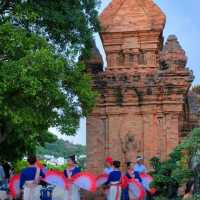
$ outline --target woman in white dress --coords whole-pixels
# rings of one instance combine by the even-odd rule
[[[39,186],[40,177],[45,177],[44,173],[40,169],[36,167],[35,162],[36,164],[36,156],[34,155],[30,155],[29,157],[28,155],[28,160],[29,166],[26,168],[22,170],[20,177],[20,186],[21,192],[23,196],[23,200],[37,200],[38,197],[40,193],[41,186]]]
[[[79,174],[81,170],[80,169],[77,165],[76,158],[75,160],[75,155],[71,156],[70,156],[67,161],[67,167],[64,171],[64,174],[65,176],[68,180],[69,184],[67,190],[65,191],[65,195],[64,200],[80,200],[80,191],[79,193],[80,188],[74,184],[72,179],[74,175]]]
[[[120,200],[121,198],[121,178],[122,174],[121,176],[120,165],[120,161],[113,161],[113,170],[109,175],[107,182],[105,184],[109,186],[109,188],[108,192],[106,196],[107,200]]]

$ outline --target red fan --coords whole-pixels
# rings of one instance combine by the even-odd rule
[[[136,179],[132,178],[133,179],[129,179],[128,185],[130,198],[131,199],[143,200],[145,196],[145,191],[143,187]]]
[[[122,176],[121,183],[121,185],[123,189],[128,187],[129,179],[128,180],[127,176]]]
[[[12,176],[9,182],[9,187],[10,193],[13,198],[19,197],[20,195],[20,174],[18,174],[13,176]]]
[[[73,183],[79,187],[88,191],[95,192],[96,190],[96,177],[90,173],[86,172],[81,172],[73,176]]]
[[[55,170],[49,170],[45,175],[44,181],[48,183],[62,188],[66,188],[67,186],[67,181],[63,173],[59,171]]]
[[[108,179],[108,175],[106,174],[102,174],[96,177],[96,187],[99,187],[106,183],[106,182]]]
[[[146,190],[150,192],[152,194],[153,194],[157,191],[156,190],[155,188],[151,188],[150,185],[153,180],[153,177],[147,174],[148,173],[143,173],[141,174],[140,175],[140,176],[142,180],[142,184],[145,189]]]

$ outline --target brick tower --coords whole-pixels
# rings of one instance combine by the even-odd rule
[[[101,37],[106,55],[107,63],[107,67],[104,72],[102,65],[102,59],[100,54],[95,46],[93,50],[93,55],[91,59],[87,64],[88,72],[93,76],[93,88],[99,92],[96,106],[87,119],[87,168],[95,173],[99,173],[103,170],[104,158],[108,155],[125,163],[127,161],[134,161],[138,154],[143,156],[147,165],[150,158],[158,155],[163,161],[172,150],[180,141],[184,127],[188,119],[187,112],[186,99],[193,77],[191,71],[186,66],[187,58],[184,51],[177,40],[176,36],[172,35],[168,37],[167,42],[163,46],[163,31],[165,23],[165,16],[158,6],[155,5],[152,0],[113,0],[100,16],[100,20],[102,27]]]

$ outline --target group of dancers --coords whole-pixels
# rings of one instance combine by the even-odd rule
[[[45,171],[37,167],[36,163],[37,161],[36,156],[32,155],[30,155],[27,160],[29,164],[28,168],[23,169],[20,175],[20,187],[21,193],[20,195],[22,200],[35,200],[34,197],[34,193],[36,193],[38,189],[38,187],[37,187],[39,183],[44,184],[44,182],[39,181],[45,178]],[[73,185],[72,177],[79,173],[80,173],[81,169],[79,168],[75,159],[75,155],[68,157],[67,163],[67,167],[63,172],[64,175],[68,181],[71,180],[71,183],[65,191],[64,194],[63,200],[80,200],[80,196],[79,187],[74,184]]]
[[[130,197],[128,186],[128,185],[122,189],[122,176],[124,176],[128,179],[132,179],[133,178],[137,180],[139,182],[137,183],[142,183],[142,178],[141,180],[140,174],[145,173],[147,173],[147,170],[144,164],[143,165],[143,160],[142,156],[137,156],[136,160],[136,164],[133,166],[134,165],[130,162],[128,162],[126,163],[127,169],[125,173],[126,174],[123,174],[120,170],[120,161],[113,161],[112,157],[108,157],[105,159],[105,163],[106,167],[105,166],[104,173],[106,173],[108,175],[108,179],[106,183],[105,184],[105,192],[106,200],[137,200],[139,199],[134,199]]]
[[[143,163],[143,158],[140,156],[138,156],[136,165],[133,167],[131,162],[127,162],[127,170],[125,174],[120,171],[120,165],[121,165],[120,161],[114,160],[110,157],[105,158],[105,168],[103,171],[104,174],[107,174],[108,177],[106,181],[103,186],[106,200],[131,200],[133,199],[129,196],[129,192],[128,187],[122,188],[122,177],[126,176],[129,179],[134,178],[141,182],[140,174],[147,172],[146,168]],[[27,158],[29,165],[27,168],[23,169],[20,175],[20,182],[21,196],[23,200],[34,200],[33,195],[36,190],[39,183],[40,179],[45,177],[44,171],[35,166],[37,161],[36,156],[32,155]],[[81,171],[80,167],[78,167],[75,156],[70,156],[67,161],[67,168],[63,172],[64,176],[69,180],[72,180],[70,185],[66,191],[65,189],[64,196],[63,200],[80,200],[80,188],[75,184],[73,184],[73,177]],[[135,200],[139,199],[134,199]]]

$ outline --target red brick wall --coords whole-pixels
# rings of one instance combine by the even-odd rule
[[[103,13],[100,18],[103,27],[101,36],[107,58],[108,66],[104,72],[100,69],[92,73],[92,67],[102,65],[100,55],[97,50],[93,51],[93,59],[87,63],[89,72],[91,73],[93,80],[93,88],[99,92],[99,97],[97,100],[97,104],[92,113],[87,117],[87,165],[88,169],[96,173],[101,173],[104,165],[104,158],[108,155],[123,162],[130,161],[134,162],[137,155],[143,155],[147,165],[149,165],[149,159],[155,156],[159,156],[162,160],[166,159],[169,154],[176,146],[179,142],[185,113],[184,108],[185,99],[193,78],[191,72],[185,67],[187,59],[184,51],[175,36],[170,36],[164,46],[162,34],[165,21],[165,17],[161,10],[152,1],[146,0],[140,0],[122,1],[128,5],[122,5],[119,9],[118,0],[113,0],[113,2]],[[139,12],[133,13],[132,7]],[[118,23],[114,23],[117,19]],[[130,22],[129,26],[126,22]]]

